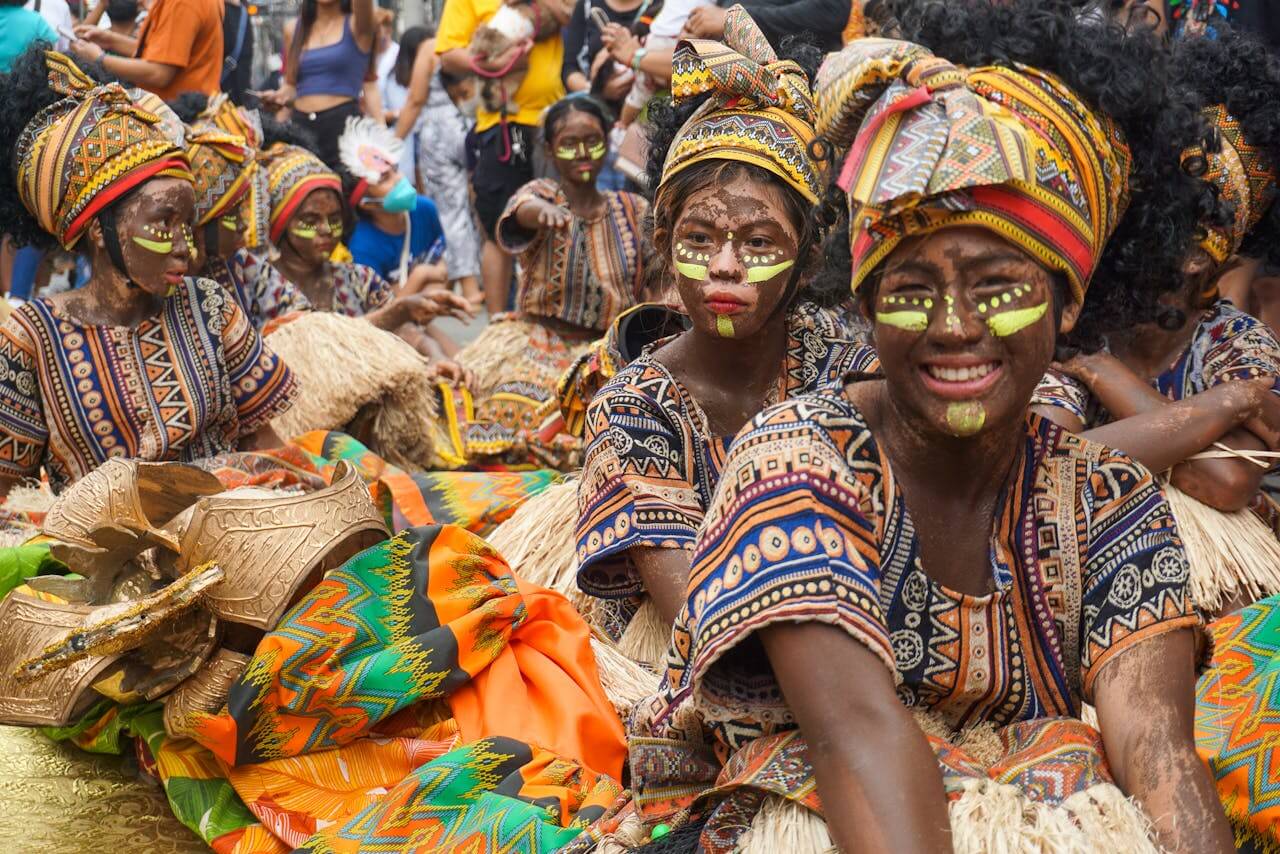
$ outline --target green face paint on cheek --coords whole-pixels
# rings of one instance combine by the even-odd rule
[[[151,252],[162,255],[167,255],[172,253],[174,244],[172,240],[164,241],[153,240],[137,236],[134,236],[130,239],[137,245]]]
[[[291,225],[290,229],[291,233],[300,238],[306,240],[314,239],[318,234],[318,229],[316,226],[302,223]]]
[[[732,320],[728,315],[716,315],[716,328],[717,332],[721,337],[732,338],[736,335]]]
[[[709,255],[686,248],[682,242],[676,242],[676,258],[675,267],[678,272],[688,278],[697,281],[705,281],[708,277],[708,267],[706,263],[709,259]]]
[[[232,232],[238,232],[240,229],[240,221],[235,217],[221,217],[219,223],[222,228]]]
[[[928,327],[928,316],[925,312],[919,311],[906,310],[890,312],[876,312],[875,317],[876,322],[914,333],[923,333]]]
[[[555,156],[559,159],[569,161],[575,159],[578,155],[578,147],[565,147],[557,147],[555,150]]]
[[[980,432],[985,423],[985,409],[981,403],[976,401],[962,401],[949,404],[946,414],[947,424],[956,436],[963,437],[972,436]]]
[[[793,267],[795,263],[794,259],[763,266],[752,266],[748,264],[747,269],[747,279],[748,283],[758,283],[770,280],[781,273]]]
[[[588,156],[593,160],[598,161],[604,158],[607,150],[605,145],[603,142],[599,142],[592,145],[588,148]]]
[[[1048,307],[1048,301],[1032,307],[1012,310],[991,316],[987,320],[987,324],[992,334],[998,337],[1008,337],[1036,323],[1046,314]]]

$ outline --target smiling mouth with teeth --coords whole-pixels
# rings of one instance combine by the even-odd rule
[[[984,364],[954,368],[935,365],[925,365],[926,370],[932,378],[945,382],[969,382],[983,378],[999,367],[999,363],[994,361]]]

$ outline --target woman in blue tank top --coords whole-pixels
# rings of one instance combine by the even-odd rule
[[[284,33],[287,50],[284,85],[275,91],[262,93],[262,100],[271,106],[292,108],[294,122],[315,134],[317,153],[332,168],[338,165],[337,142],[348,117],[360,115],[359,95],[371,65],[372,50],[377,31],[373,0],[303,0],[298,20],[285,24]]]

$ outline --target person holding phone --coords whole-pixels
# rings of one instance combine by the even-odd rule
[[[634,79],[634,70],[608,64],[607,51],[601,59],[606,46],[601,36],[610,23],[630,29],[642,19],[654,5],[650,0],[577,0],[565,34],[565,58],[562,70],[562,79],[568,92],[590,91],[611,105],[617,105],[626,95]]]

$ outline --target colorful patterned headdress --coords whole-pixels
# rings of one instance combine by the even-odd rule
[[[846,154],[837,182],[849,198],[853,290],[857,288],[904,238],[960,225],[982,226],[1019,246],[1050,269],[1066,274],[1074,299],[1081,301],[1106,242],[1127,206],[1131,155],[1122,134],[1108,117],[1089,108],[1055,76],[1026,67],[959,68],[915,44],[887,39],[862,39],[827,59],[817,77],[817,132]]]
[[[221,216],[241,201],[249,190],[257,169],[254,155],[243,139],[210,126],[191,129],[187,137],[187,153],[193,175],[196,195],[195,208],[196,226],[203,226]]]
[[[199,116],[200,122],[208,122],[227,133],[243,138],[250,147],[255,149],[261,147],[264,136],[261,117],[257,110],[243,108],[233,103],[225,93],[219,93],[209,99],[205,109]]]
[[[1198,156],[1204,159],[1205,169],[1202,178],[1218,187],[1220,199],[1233,205],[1234,213],[1232,224],[1226,226],[1206,225],[1207,234],[1200,245],[1219,264],[1225,263],[1238,249],[1275,200],[1277,175],[1276,166],[1264,150],[1251,145],[1245,138],[1239,121],[1229,114],[1224,104],[1205,107],[1202,113],[1215,131],[1220,144],[1216,152],[1196,146],[1183,153],[1183,164]]]
[[[812,203],[818,202],[822,184],[807,149],[814,138],[814,107],[806,74],[795,62],[781,61],[743,7],[734,5],[726,14],[724,42],[701,40],[680,41],[673,58],[671,91],[676,105],[707,92],[713,93],[682,127],[667,153],[660,184],[693,164],[709,160],[726,160],[750,163],[780,177]]]
[[[171,176],[192,180],[185,155],[160,129],[158,117],[136,105],[119,84],[96,85],[65,55],[51,51],[45,53],[50,87],[65,98],[41,110],[25,127],[16,143],[13,167],[21,201],[34,218],[67,249],[73,248],[95,217],[125,194],[155,176]]]
[[[278,242],[288,222],[296,210],[313,191],[321,189],[332,189],[341,197],[342,191],[341,182],[338,175],[332,171],[315,155],[303,148],[283,143],[276,143],[265,154],[265,165],[270,203],[270,237],[273,242]]]

